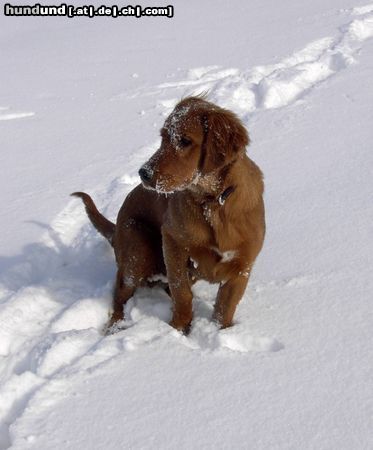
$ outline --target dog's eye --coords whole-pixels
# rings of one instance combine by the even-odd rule
[[[190,146],[192,143],[193,142],[189,139],[185,137],[182,137],[179,142],[179,146],[183,148]]]

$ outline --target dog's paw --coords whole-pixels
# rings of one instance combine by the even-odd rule
[[[121,320],[117,320],[116,321],[114,317],[112,317],[102,330],[103,335],[107,336],[110,335],[117,333],[125,329],[129,328],[130,324],[126,320],[122,319]]]
[[[186,324],[179,321],[173,320],[169,323],[170,326],[178,331],[183,334],[187,336],[190,332],[191,328],[191,320],[190,322]]]

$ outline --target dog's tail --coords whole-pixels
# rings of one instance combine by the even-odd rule
[[[111,246],[115,229],[115,224],[107,219],[99,212],[92,199],[89,195],[83,192],[75,192],[70,195],[81,198],[85,206],[86,211],[89,218],[93,225],[101,235],[102,235],[110,242]]]

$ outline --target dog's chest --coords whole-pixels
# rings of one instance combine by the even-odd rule
[[[175,240],[179,242],[184,248],[206,248],[213,249],[224,261],[228,260],[236,246],[237,239],[236,238],[235,225],[228,220],[223,210],[224,206],[218,204],[218,202],[205,202],[201,204],[197,204],[189,198],[180,196],[182,201],[179,201],[170,208],[170,213],[167,222],[168,227],[172,229]]]
[[[220,235],[225,235],[228,229],[219,216],[219,212],[216,207],[212,207],[211,205],[201,205],[193,210],[185,221],[185,228],[184,226],[186,240],[187,240],[190,247],[195,246],[202,246],[208,248],[218,249],[220,253],[225,251],[224,250],[219,243],[220,239]]]

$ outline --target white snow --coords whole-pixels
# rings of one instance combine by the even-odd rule
[[[373,449],[372,315],[373,131],[373,5],[351,0],[300,2],[271,0],[230,3],[175,0],[175,18],[114,19],[12,18],[0,16],[2,55],[0,62],[1,223],[0,286],[0,449],[190,449]],[[107,217],[114,220],[122,201],[138,182],[137,170],[159,147],[158,131],[180,97],[209,90],[209,99],[236,112],[248,127],[252,141],[248,152],[265,173],[266,193],[267,237],[231,329],[218,330],[211,317],[217,287],[200,281],[194,288],[194,319],[189,337],[183,336],[168,325],[171,315],[170,299],[161,288],[139,289],[126,306],[126,328],[110,336],[101,335],[110,309],[115,263],[111,248],[91,227],[80,201],[67,197],[71,191],[87,190]],[[223,258],[235,257],[227,251]]]
[[[28,112],[10,113],[4,113],[4,111],[8,111],[10,109],[7,107],[0,107],[0,119],[1,121],[6,120],[12,120],[26,117],[30,117],[34,115],[36,113],[32,112]]]
[[[229,250],[224,252],[220,252],[219,248],[213,247],[212,246],[212,250],[218,254],[221,258],[221,262],[228,262],[232,260],[236,257],[236,251],[234,250]]]

